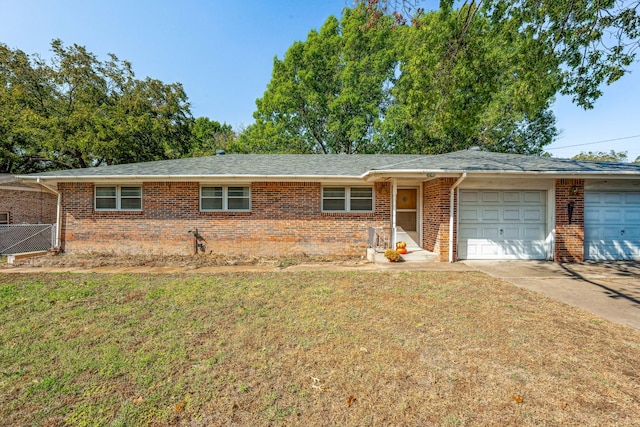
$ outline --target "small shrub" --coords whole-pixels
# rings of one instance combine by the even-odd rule
[[[398,261],[401,259],[401,255],[400,254],[397,250],[391,249],[387,249],[384,254],[385,257],[391,261]]]

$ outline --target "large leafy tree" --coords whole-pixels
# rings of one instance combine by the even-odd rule
[[[129,63],[111,55],[108,61],[101,61],[83,47],[78,45],[66,46],[58,39],[51,43],[53,56],[49,62],[43,60],[37,55],[29,55],[0,44],[0,161],[0,172],[21,173],[52,169],[84,167],[181,157],[190,150],[191,115],[186,95],[180,83],[168,84],[149,78],[142,80],[136,79]]]
[[[388,92],[388,83],[393,77],[396,60],[394,56],[393,41],[395,35],[390,18],[381,18],[369,32],[365,30],[368,18],[364,4],[352,9],[346,9],[340,22],[333,16],[328,19],[319,31],[311,31],[306,41],[293,43],[282,60],[275,58],[272,79],[263,97],[257,101],[256,122],[245,130],[239,139],[238,151],[330,153],[364,153],[375,151],[372,142],[376,124],[384,114],[384,107]]]
[[[283,152],[367,152],[440,153],[478,145],[490,150],[540,155],[557,134],[555,119],[550,107],[557,93],[572,95],[575,103],[584,108],[592,108],[604,85],[613,83],[623,75],[634,59],[640,36],[639,2],[630,0],[577,1],[553,0],[468,0],[461,2],[441,0],[439,11],[426,13],[420,8],[421,0],[363,0],[355,10],[346,10],[342,20],[330,19],[319,33],[312,32],[306,42],[295,43],[282,61],[275,60],[273,78],[264,97],[257,102],[256,123],[239,136],[240,151]],[[358,17],[355,34],[363,40],[377,40],[372,34],[384,34],[384,42],[397,41],[390,53],[387,44],[361,44],[359,54],[370,61],[360,72],[376,69],[370,64],[384,64],[385,77],[368,81],[376,84],[374,92],[362,90],[367,85],[348,85],[339,72],[349,60],[342,41],[347,39],[347,18]],[[367,99],[363,94],[376,95]]]
[[[624,75],[635,58],[640,42],[640,17],[638,11],[640,3],[636,0],[465,0],[461,2],[453,0],[440,0],[440,6],[442,11],[452,11],[455,5],[466,12],[460,18],[457,34],[449,40],[451,48],[446,52],[450,58],[455,58],[458,49],[463,48],[470,35],[470,24],[477,14],[482,14],[495,27],[501,27],[514,34],[523,34],[531,37],[547,47],[558,62],[562,77],[560,93],[572,96],[575,103],[584,108],[593,108],[595,100],[602,96],[602,87],[614,82]],[[398,23],[417,22],[425,11],[421,8],[424,0],[363,0],[373,21],[387,13],[393,15]]]
[[[412,26],[401,28],[403,35],[399,44],[401,62],[399,77],[393,90],[394,98],[379,137],[386,149],[393,152],[441,153],[478,145],[492,151],[515,152],[525,154],[541,154],[545,145],[550,143],[556,135],[555,119],[549,108],[561,80],[557,67],[557,62],[546,45],[525,34],[520,34],[495,25],[483,14],[466,6],[459,10],[444,10],[421,15]],[[453,43],[462,30],[464,25],[465,42]]]

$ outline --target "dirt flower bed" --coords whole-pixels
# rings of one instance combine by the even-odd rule
[[[12,264],[7,264],[5,260],[0,263],[0,268],[23,267],[27,266],[36,267],[68,267],[77,268],[120,267],[173,267],[194,268],[228,266],[261,266],[284,267],[302,264],[318,264],[355,265],[368,264],[367,260],[362,257],[310,256],[304,254],[281,257],[235,256],[217,254],[201,254],[193,256],[167,255],[126,255],[105,253],[67,254],[52,254],[19,260]]]

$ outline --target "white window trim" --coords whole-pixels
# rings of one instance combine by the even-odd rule
[[[108,211],[115,212],[113,211],[132,212],[139,212],[143,211],[143,203],[142,186],[140,185],[132,184],[130,185],[125,184],[121,185],[94,185],[94,211],[103,212]],[[134,187],[140,189],[140,209],[123,209],[121,206],[121,202],[122,198],[121,189],[123,187]],[[111,188],[115,187],[116,191],[116,206],[114,209],[108,208],[97,208],[97,188]],[[131,197],[124,197],[127,198],[133,198]]]
[[[6,225],[10,224],[10,213],[7,211],[2,211],[4,212],[0,212],[0,224],[2,225]],[[6,222],[5,222],[3,217],[6,217]]]
[[[321,209],[323,213],[375,213],[375,192],[372,186],[353,185],[349,186],[341,185],[326,185],[321,188]],[[325,210],[324,207],[324,199],[325,201],[324,192],[325,188],[345,188],[345,210]],[[372,210],[351,210],[351,188],[371,188],[371,194]],[[326,198],[329,199],[336,199],[334,198]]]
[[[250,185],[223,185],[210,184],[206,185],[200,185],[199,203],[199,207],[201,212],[250,212],[252,208],[252,194]],[[202,203],[203,200],[202,191],[203,188],[210,188],[213,187],[218,187],[222,188],[222,209],[207,209],[203,208]],[[228,193],[229,188],[235,188],[235,187],[248,189],[248,205],[249,205],[247,209],[228,209],[228,202],[229,198]],[[210,196],[205,198],[211,198]]]

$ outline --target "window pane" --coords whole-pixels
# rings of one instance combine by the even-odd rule
[[[96,187],[96,196],[99,197],[115,197],[116,195],[116,187]]]
[[[351,189],[351,198],[372,198],[372,188],[368,187],[355,187]]]
[[[353,211],[371,211],[373,210],[372,205],[372,200],[370,199],[352,199],[350,205],[350,209]]]
[[[121,196],[124,197],[141,197],[141,187],[122,187],[121,190]]]
[[[8,224],[9,222],[9,213],[5,212],[1,213],[0,214],[0,224]]]
[[[327,187],[323,188],[323,197],[326,198],[344,198],[345,196],[345,188],[343,187]]]
[[[202,210],[222,210],[222,198],[203,198],[201,202],[201,206]]]
[[[229,198],[228,201],[228,209],[231,210],[249,210],[249,199],[247,198]]]
[[[202,197],[217,197],[221,198],[222,196],[222,187],[202,187],[201,189],[201,193]]]
[[[247,187],[229,187],[228,190],[228,197],[249,197],[249,188]]]
[[[121,200],[121,209],[126,210],[139,210],[142,208],[141,203],[141,199],[139,198],[124,198],[122,199]]]
[[[345,203],[344,199],[327,199],[323,200],[323,210],[328,211],[344,211],[345,209]]]
[[[97,198],[96,201],[96,209],[116,209],[116,201],[115,197],[113,198]]]

